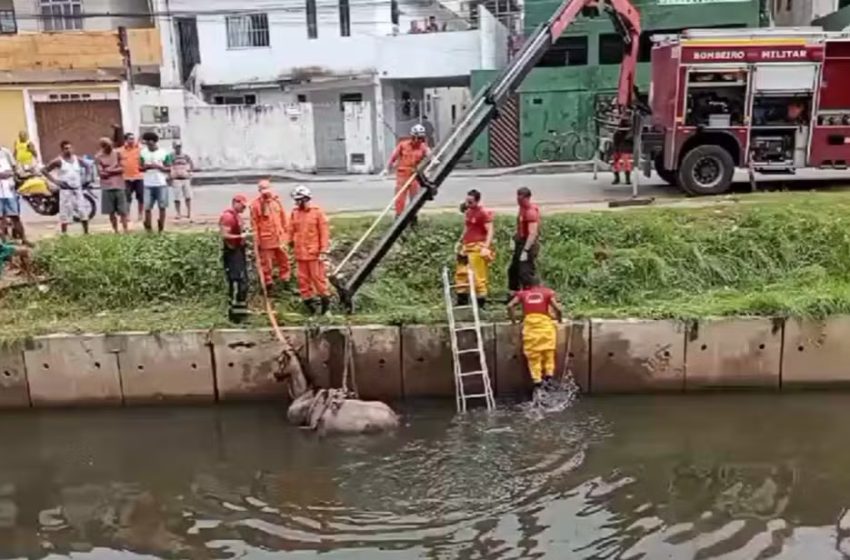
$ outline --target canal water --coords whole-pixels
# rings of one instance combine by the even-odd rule
[[[513,559],[850,559],[850,395],[818,394],[584,398],[569,410],[539,418],[506,406],[495,414],[474,413],[460,419],[445,405],[418,405],[405,412],[405,427],[392,436],[320,438],[284,424],[281,410],[267,405],[72,411],[34,411],[0,414],[0,558],[100,559],[141,558]]]

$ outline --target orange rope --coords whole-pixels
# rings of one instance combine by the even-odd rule
[[[272,305],[264,282],[260,279],[260,283],[262,290],[266,312],[275,335],[280,342],[291,350],[291,346],[281,331],[276,318],[276,314]],[[256,272],[261,275],[262,265],[261,267],[260,254],[257,236],[254,234],[253,239]]]

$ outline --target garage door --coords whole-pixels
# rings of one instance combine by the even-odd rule
[[[113,124],[121,125],[121,114],[119,100],[94,100],[90,101],[35,102],[35,111],[42,158],[47,161],[59,155],[59,144],[66,139],[73,144],[76,153],[94,155],[99,149],[98,142],[101,137],[113,138]]]

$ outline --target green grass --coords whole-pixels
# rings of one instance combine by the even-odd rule
[[[718,315],[822,316],[850,312],[850,195],[839,193],[797,193],[743,197],[746,203],[728,203],[699,208],[658,208],[545,216],[541,274],[546,283],[556,289],[574,316],[608,317],[689,318]],[[219,242],[212,232],[153,235],[70,237],[41,242],[36,251],[37,266],[50,278],[46,294],[32,288],[12,290],[0,299],[0,340],[56,331],[168,330],[227,326]],[[440,274],[442,267],[453,263],[452,248],[462,227],[459,213],[426,217],[417,231],[407,234],[359,293],[356,322],[408,323],[444,320]],[[492,269],[493,297],[503,298],[513,219],[507,216],[497,219],[497,259]],[[333,220],[334,258],[339,259],[368,225],[368,218]],[[298,296],[287,294],[278,298],[278,307],[285,324],[303,324]],[[503,319],[502,306],[495,306],[489,318]],[[250,324],[264,325],[262,315]]]

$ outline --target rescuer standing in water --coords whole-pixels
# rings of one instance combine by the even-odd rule
[[[228,283],[229,313],[230,320],[237,323],[241,322],[249,315],[248,304],[248,269],[246,251],[246,240],[250,234],[243,232],[240,217],[249,203],[246,197],[240,193],[233,197],[231,206],[222,213],[219,220],[220,235],[223,242],[223,265]]]
[[[261,180],[258,185],[259,196],[251,203],[250,212],[251,225],[254,232],[256,248],[258,252],[261,270],[260,275],[267,292],[271,291],[273,287],[273,266],[277,265],[280,282],[288,282],[291,277],[291,271],[287,247],[289,243],[289,225],[284,206],[280,199],[272,190],[269,181]]]
[[[296,205],[291,214],[290,226],[291,242],[293,246],[296,263],[298,286],[302,300],[310,313],[316,313],[316,305],[315,296],[319,297],[321,314],[327,314],[330,306],[330,293],[326,276],[326,263],[329,247],[329,229],[327,217],[321,208],[311,204],[311,192],[306,186],[298,185],[291,193]]]
[[[523,350],[536,392],[541,388],[550,388],[555,371],[557,331],[553,316],[560,322],[564,313],[554,291],[541,285],[537,277],[530,277],[527,288],[517,292],[508,304],[508,311],[511,322],[515,323],[514,307],[521,304],[523,311]]]
[[[514,251],[508,273],[509,290],[512,294],[529,285],[529,279],[536,275],[536,259],[539,248],[538,241],[539,237],[540,215],[539,207],[531,202],[532,193],[526,186],[517,190],[518,213],[517,222],[517,228],[514,239]]]
[[[406,194],[398,195],[410,178],[414,176],[417,167],[423,159],[431,153],[427,143],[426,130],[421,124],[416,124],[411,129],[411,134],[409,138],[405,138],[399,141],[388,162],[384,173],[388,173],[395,164],[396,170],[396,186],[395,191],[397,196],[395,204],[396,217],[402,213],[406,204],[406,199],[412,200],[418,194],[420,186],[417,180],[413,180],[408,187]]]
[[[474,288],[479,308],[484,308],[488,294],[489,265],[494,258],[492,244],[494,232],[493,213],[485,208],[481,203],[481,193],[474,189],[468,192],[464,205],[465,225],[463,233],[456,247],[458,262],[455,275],[455,280],[458,306],[469,304],[468,271],[471,267],[474,275]]]

